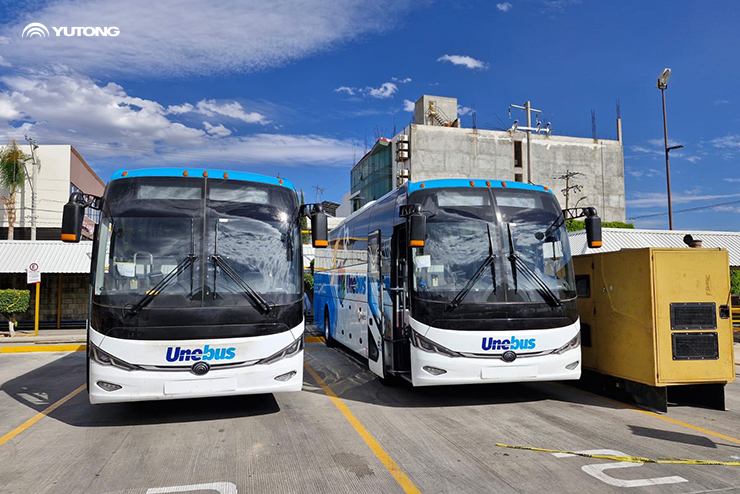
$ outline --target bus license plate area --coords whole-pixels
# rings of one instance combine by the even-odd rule
[[[507,381],[519,378],[532,378],[538,376],[538,367],[535,365],[531,365],[527,366],[511,366],[489,367],[481,369],[481,378],[484,380]]]
[[[164,395],[170,395],[189,394],[215,392],[236,391],[236,378],[222,378],[220,379],[204,379],[176,381],[169,381],[164,383]]]

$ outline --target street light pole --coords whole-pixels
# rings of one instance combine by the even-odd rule
[[[658,79],[656,87],[661,90],[662,98],[663,119],[664,127],[664,146],[666,166],[667,192],[669,225],[669,229],[673,231],[673,220],[671,194],[670,167],[669,162],[669,154],[670,150],[679,148],[684,146],[680,146],[668,147],[667,120],[665,94],[668,81],[671,75],[671,68],[665,68]]]
[[[666,167],[667,189],[668,208],[669,224],[669,229],[673,231],[673,217],[672,212],[671,189],[670,169],[669,160],[669,153],[667,129],[666,102],[665,104],[665,90],[667,86],[660,87],[662,95],[663,120],[664,126],[664,139],[665,157]]]

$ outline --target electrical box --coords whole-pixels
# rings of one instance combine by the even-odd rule
[[[621,387],[631,394],[652,395],[647,404],[654,408],[666,409],[669,387],[690,387],[692,396],[717,407],[724,407],[724,384],[734,380],[733,330],[730,315],[730,285],[728,252],[722,249],[643,248],[585,255],[574,257],[582,340],[583,369],[615,378],[615,387]]]

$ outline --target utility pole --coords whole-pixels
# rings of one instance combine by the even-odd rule
[[[526,127],[519,127],[516,122],[512,130],[525,130],[527,135],[527,179],[528,183],[532,183],[531,149],[531,132],[535,131],[539,134],[544,129],[549,135],[550,131],[550,123],[548,123],[545,129],[541,128],[541,123],[538,118],[536,129],[532,127],[532,113],[537,113],[542,114],[542,111],[531,107],[531,101],[527,100],[523,106],[511,104],[509,106],[509,116],[511,119],[511,108],[523,110],[526,112]]]
[[[31,148],[32,166],[32,171],[30,179],[31,191],[31,240],[35,242],[36,237],[37,203],[37,179],[38,159],[36,153],[38,146],[37,141],[31,138],[27,134],[23,137],[29,142]]]
[[[325,190],[325,188],[323,188],[317,185],[312,186],[312,188],[316,190],[316,203],[319,203],[320,198]]]
[[[583,186],[576,184],[570,185],[571,178],[578,176],[583,175],[582,173],[578,172],[573,172],[569,170],[566,170],[566,174],[554,178],[560,180],[565,180],[566,184],[565,188],[561,190],[565,197],[565,209],[569,209],[569,197],[571,191],[580,192],[583,188]]]

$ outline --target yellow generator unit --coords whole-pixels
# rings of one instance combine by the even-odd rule
[[[721,409],[725,408],[724,385],[734,380],[733,334],[730,313],[730,285],[728,252],[722,249],[680,248],[643,248],[579,256],[574,258],[581,328],[584,375],[591,385],[596,384],[607,394],[617,393],[656,410],[667,411],[667,402],[686,402]]]

